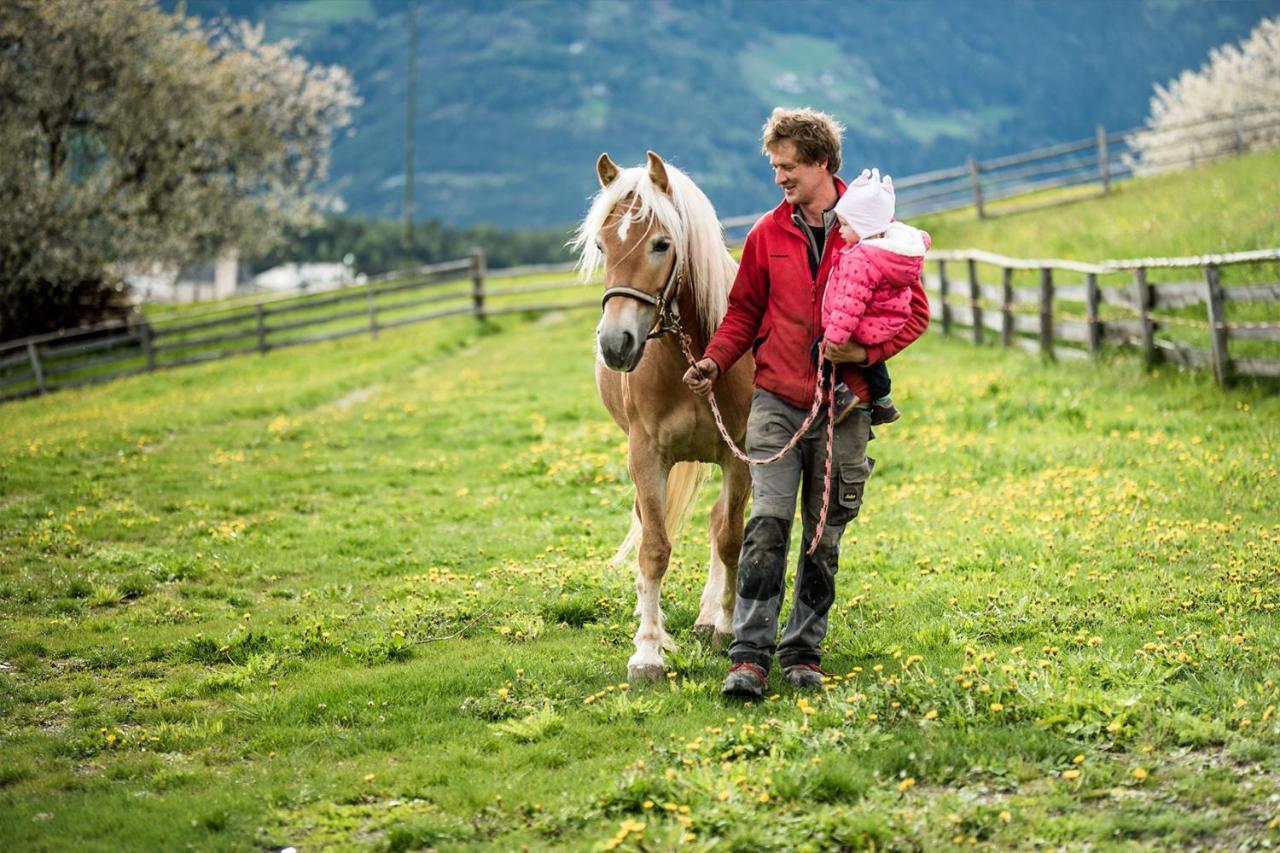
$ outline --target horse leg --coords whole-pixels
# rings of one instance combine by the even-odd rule
[[[731,456],[722,466],[723,483],[721,492],[712,510],[710,522],[712,561],[708,579],[702,595],[698,626],[708,633],[713,647],[719,647],[732,640],[732,619],[736,596],[738,564],[742,544],[746,503],[752,489],[748,465]]]
[[[664,628],[660,600],[662,582],[669,564],[671,547],[664,521],[664,507],[666,479],[669,468],[657,460],[652,452],[633,443],[629,453],[629,465],[636,488],[637,506],[643,527],[638,555],[637,586],[637,608],[640,618],[634,641],[636,651],[628,662],[628,679],[637,683],[664,678],[665,664],[662,649],[672,643]]]

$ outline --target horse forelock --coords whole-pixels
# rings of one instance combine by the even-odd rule
[[[687,175],[669,164],[665,165],[670,190],[669,194],[653,184],[645,167],[623,169],[610,184],[599,191],[570,245],[580,252],[579,269],[584,279],[596,271],[605,259],[596,242],[606,227],[613,226],[610,217],[624,201],[629,201],[627,213],[616,217],[617,237],[625,242],[634,223],[655,221],[672,239],[688,280],[692,282],[698,319],[705,334],[713,332],[727,312],[728,296],[736,270],[736,264],[724,246],[722,229],[713,207],[705,195]]]

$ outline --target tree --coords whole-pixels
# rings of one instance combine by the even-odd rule
[[[265,44],[262,30],[240,22],[203,23],[196,19],[166,15],[150,0],[5,0],[0,5],[0,203],[0,339],[87,321],[118,286],[114,270],[123,263],[178,262],[211,255],[229,243],[251,253],[277,244],[285,229],[314,221],[327,202],[315,189],[326,173],[331,139],[359,102],[349,75],[339,67],[313,67],[292,53],[292,43]]]
[[[1262,20],[1240,44],[1211,49],[1209,61],[1197,71],[1187,70],[1164,86],[1157,85],[1151,101],[1147,129],[1137,134],[1130,145],[1134,153],[1130,159],[1138,172],[1151,173],[1201,160],[1280,143],[1280,17]]]

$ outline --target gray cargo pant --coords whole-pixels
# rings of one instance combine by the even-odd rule
[[[729,651],[732,662],[751,662],[769,670],[775,651],[782,667],[805,663],[821,664],[821,643],[827,631],[829,609],[834,601],[840,539],[847,524],[857,515],[874,461],[865,454],[871,435],[869,410],[860,407],[835,429],[830,502],[824,530],[813,556],[806,555],[821,511],[826,453],[827,413],[825,407],[800,442],[785,456],[769,465],[752,466],[753,501],[740,556],[736,604],[733,619],[734,640]],[[753,458],[767,457],[777,452],[800,427],[809,410],[794,407],[768,391],[756,389],[747,428],[747,451]],[[779,643],[777,633],[791,529],[800,492],[803,530],[791,613]]]

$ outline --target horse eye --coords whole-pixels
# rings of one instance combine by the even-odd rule
[[[670,239],[663,237],[655,240],[653,244],[653,251],[658,252],[665,252],[670,249],[671,243]]]
[[[603,252],[604,248],[600,240],[596,240],[595,245],[598,251]]]

